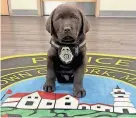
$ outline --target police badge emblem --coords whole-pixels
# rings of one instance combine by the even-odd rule
[[[61,61],[65,63],[65,64],[69,64],[73,59],[73,57],[74,57],[70,48],[68,47],[62,47],[60,51],[59,58],[60,56]]]

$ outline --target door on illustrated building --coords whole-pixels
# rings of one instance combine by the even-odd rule
[[[123,113],[128,114],[129,113],[128,109],[123,109]]]
[[[110,112],[110,110],[109,109],[105,109],[106,112]]]
[[[86,107],[84,106],[81,107],[83,108],[81,109],[86,110]]]
[[[1,0],[1,15],[9,15],[8,4],[8,0]]]
[[[95,14],[95,5],[96,3],[91,2],[93,3],[89,2],[58,2],[60,1],[54,2],[55,1],[51,2],[45,2],[45,0],[43,5],[44,7],[44,15],[48,15],[47,16],[51,14],[51,13],[55,8],[61,4],[66,4],[64,3],[72,4],[76,5],[78,8],[82,10],[85,14],[86,15],[94,16]]]

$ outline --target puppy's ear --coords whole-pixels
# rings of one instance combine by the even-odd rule
[[[79,11],[81,16],[82,21],[82,25],[81,28],[82,32],[84,35],[89,31],[90,27],[90,26],[84,14],[82,13],[84,12]]]
[[[46,30],[52,35],[54,31],[53,24],[53,17],[55,10],[54,10],[49,17],[46,22]]]

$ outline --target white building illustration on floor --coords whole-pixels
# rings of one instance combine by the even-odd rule
[[[37,91],[35,92],[27,94],[29,93],[18,93],[13,95],[6,99],[4,103],[0,106],[5,107],[13,107],[25,109],[50,109],[54,108],[61,109],[77,109],[78,103],[78,99],[71,96],[72,95],[64,94],[60,94],[50,93],[41,91]]]
[[[96,103],[98,104],[91,104],[91,109],[93,110],[100,111],[113,112],[113,105],[104,104],[100,103]]]
[[[113,95],[114,99],[114,112],[123,113],[136,113],[136,109],[132,103],[131,104],[130,97],[130,93],[125,91],[126,90],[119,88],[117,85],[116,89],[113,89],[113,92],[110,93]]]
[[[37,91],[32,93],[17,93],[9,97],[3,102],[1,106],[4,107],[12,107],[24,109],[84,109],[82,110],[88,109],[100,111],[112,112],[123,113],[136,113],[136,109],[130,100],[130,93],[125,91],[125,90],[120,88],[117,86],[111,93],[111,94],[114,98],[114,105],[111,105],[99,103],[93,104],[79,103],[79,100],[68,94],[52,93],[45,92],[41,91]]]
[[[91,105],[86,103],[81,103],[78,105],[78,109],[83,109],[83,110],[87,109],[91,109]]]

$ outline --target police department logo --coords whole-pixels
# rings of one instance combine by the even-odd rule
[[[83,98],[78,99],[72,96],[72,92],[73,86],[72,84],[67,84],[67,85],[56,83],[56,91],[53,93],[48,93],[43,91],[42,89],[46,79],[45,75],[47,74],[47,54],[34,54],[30,55],[26,55],[2,58],[1,63],[2,67],[1,72],[1,111],[2,117],[79,117],[77,116],[87,117],[85,116],[92,117],[136,117],[136,72],[136,57],[126,57],[113,55],[95,54],[87,54],[87,66],[85,70],[85,73],[83,85],[87,93],[87,95]],[[72,56],[69,48],[64,47],[64,53],[62,49],[61,55],[67,54]],[[68,61],[72,59],[70,58],[68,57]],[[65,61],[66,59],[62,56]],[[68,52],[65,50],[68,49]]]
[[[59,56],[62,62],[66,63],[66,64],[70,63],[73,59],[73,55],[69,47],[62,47],[60,52]]]

